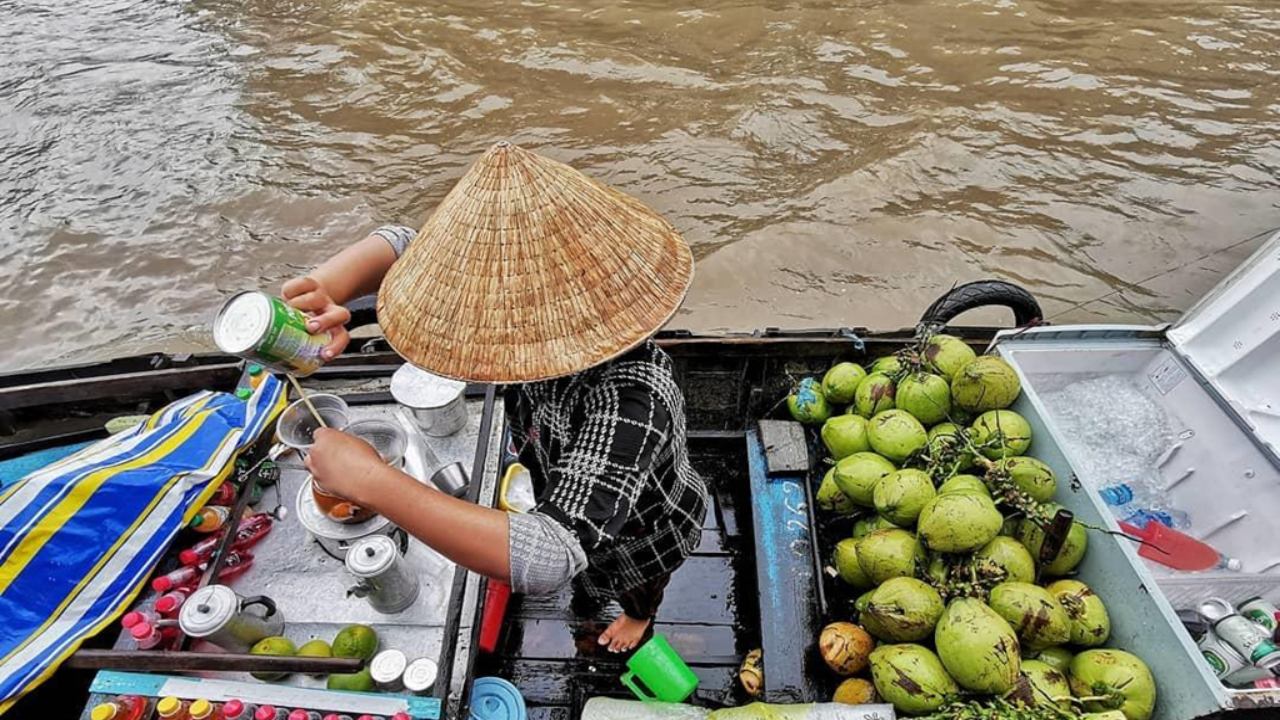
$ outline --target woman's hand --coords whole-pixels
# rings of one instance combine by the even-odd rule
[[[289,280],[283,285],[282,296],[290,305],[311,315],[306,327],[310,332],[318,334],[327,331],[331,333],[331,340],[322,351],[322,357],[327,361],[339,355],[349,342],[349,334],[344,325],[352,318],[350,312],[344,307],[336,302],[317,280],[309,276]]]
[[[376,500],[379,495],[378,484],[389,468],[375,449],[362,439],[331,428],[320,428],[314,432],[314,443],[309,449],[304,462],[313,477],[326,491],[347,499],[359,505],[377,510]]]

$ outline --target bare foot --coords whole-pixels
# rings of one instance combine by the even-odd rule
[[[639,620],[622,613],[599,635],[598,644],[602,646],[607,646],[609,651],[615,653],[627,652],[635,648],[639,644],[652,620]]]

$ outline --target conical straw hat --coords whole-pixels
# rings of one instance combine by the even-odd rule
[[[411,363],[441,376],[477,382],[508,383],[548,379],[575,373],[625,353],[662,327],[678,308],[692,279],[693,261],[689,247],[671,224],[639,201],[590,178],[568,166],[506,143],[498,143],[478,159],[447,195],[384,279],[378,298],[379,321],[390,344]]]

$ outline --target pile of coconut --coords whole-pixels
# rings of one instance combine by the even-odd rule
[[[833,463],[816,494],[821,512],[857,516],[851,536],[836,543],[829,571],[857,594],[855,622],[835,622],[823,629],[818,646],[830,669],[844,678],[833,699],[856,704],[883,698],[903,714],[951,717],[1104,718],[1147,720],[1154,710],[1156,689],[1151,673],[1141,659],[1123,650],[1102,648],[1110,636],[1110,620],[1104,603],[1085,583],[1070,577],[1088,549],[1086,527],[1073,521],[1056,556],[1040,560],[1047,529],[1061,508],[1052,502],[1058,483],[1052,468],[1028,454],[1033,448],[1032,428],[1024,417],[1009,409],[1022,391],[1017,373],[997,356],[979,356],[959,338],[934,334],[897,355],[881,358],[866,368],[846,361],[831,367],[822,379],[804,378],[786,400],[794,419],[817,427]],[[870,681],[856,676],[869,669]]]

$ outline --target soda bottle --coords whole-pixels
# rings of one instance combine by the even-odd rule
[[[216,531],[225,525],[230,516],[230,509],[224,506],[206,506],[200,510],[188,525],[190,529],[202,533],[208,533]]]
[[[282,708],[277,708],[270,705],[259,706],[254,716],[254,720],[288,720],[288,711]]]
[[[171,696],[167,696],[160,699],[156,705],[156,711],[157,717],[161,720],[189,720],[189,715],[187,711],[188,704],[176,697]]]
[[[139,621],[129,629],[130,634],[139,649],[144,650],[153,649],[161,645],[164,640],[159,628],[147,621]]]
[[[90,716],[91,720],[145,720],[149,715],[150,706],[146,699],[139,696],[126,695],[116,697],[114,700],[96,705],[91,711]]]
[[[207,567],[207,562],[196,566],[183,566],[153,580],[151,587],[157,592],[166,593],[176,588],[194,588],[199,582],[200,578]],[[235,551],[228,554],[222,568],[218,574],[218,582],[229,582],[249,569],[252,563],[253,555],[246,551]]]
[[[254,708],[238,699],[230,699],[221,708],[224,720],[252,720],[254,713]]]
[[[311,711],[299,708],[300,709],[295,709],[287,715],[287,720],[323,720],[323,716],[318,711]]]
[[[256,513],[241,520],[229,547],[234,550],[246,549],[254,545],[269,533],[273,524],[273,517],[265,513]],[[207,562],[211,559],[223,536],[223,531],[219,531],[201,540],[179,554],[180,561],[185,565],[192,566]]]
[[[205,699],[197,699],[191,703],[188,711],[190,720],[223,720],[223,715],[220,711],[219,707]]]
[[[154,605],[155,610],[161,617],[175,617],[178,613],[182,604],[190,594],[183,588],[177,588],[166,593],[157,598]]]
[[[335,713],[329,713],[323,717],[323,720],[352,720],[352,716],[344,714],[340,715]],[[364,717],[369,717],[367,716],[361,716]]]

